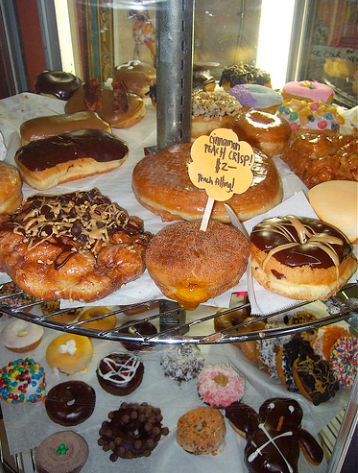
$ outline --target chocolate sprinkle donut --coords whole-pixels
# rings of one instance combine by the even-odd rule
[[[150,456],[152,451],[157,445],[162,435],[167,435],[169,431],[168,427],[163,427],[161,422],[163,418],[160,408],[154,407],[145,402],[141,403],[129,403],[123,402],[118,410],[112,411],[108,414],[109,421],[104,421],[99,432],[100,437],[97,444],[105,451],[111,450],[110,459],[114,463],[118,458],[129,459]]]

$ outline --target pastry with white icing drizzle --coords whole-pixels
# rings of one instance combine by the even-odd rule
[[[253,228],[250,238],[252,274],[261,286],[268,290],[293,299],[312,300],[324,300],[334,294],[352,277],[357,267],[357,261],[348,238],[337,228],[317,219],[302,217],[288,216],[265,219]]]

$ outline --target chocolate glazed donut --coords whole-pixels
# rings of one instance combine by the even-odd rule
[[[45,406],[47,414],[52,421],[63,426],[72,426],[77,425],[83,422],[92,415],[95,407],[96,396],[93,388],[87,384],[81,381],[68,381],[55,386],[49,391],[45,401]]]

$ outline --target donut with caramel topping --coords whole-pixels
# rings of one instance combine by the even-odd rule
[[[305,217],[285,216],[265,219],[253,228],[250,238],[252,274],[261,286],[268,290],[293,299],[312,300],[325,300],[336,292],[349,280],[356,270],[357,266],[357,260],[352,250],[352,246],[344,234],[336,228],[319,220]]]

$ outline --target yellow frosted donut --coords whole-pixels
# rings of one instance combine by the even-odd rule
[[[46,352],[46,360],[51,369],[58,370],[70,375],[85,370],[92,359],[93,353],[93,348],[91,340],[87,337],[68,333],[59,336],[52,340],[48,346]]]

